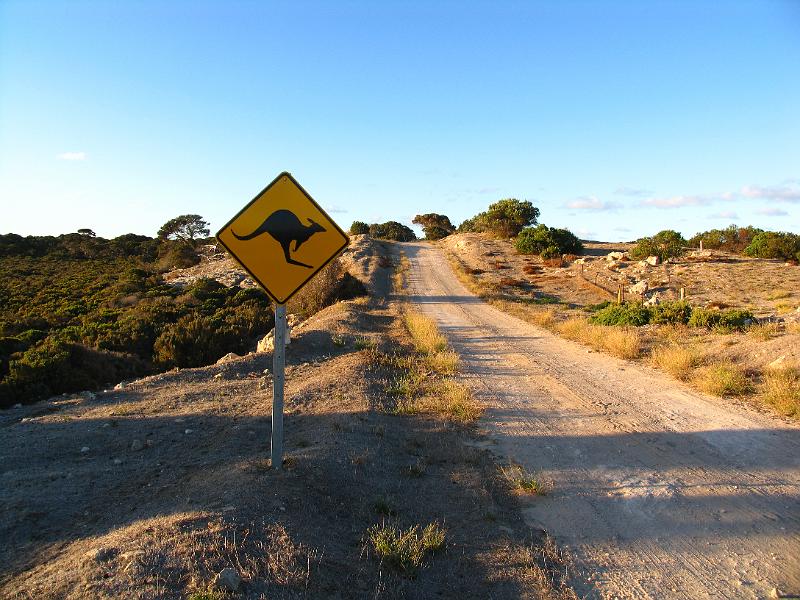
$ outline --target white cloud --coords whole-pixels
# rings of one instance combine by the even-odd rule
[[[614,194],[618,195],[638,197],[647,196],[653,193],[648,190],[644,189],[627,187],[628,186],[623,186],[618,188],[614,192]]]
[[[331,213],[346,213],[350,212],[347,209],[336,206],[332,206],[332,207],[326,210],[326,212]]]
[[[716,219],[738,219],[737,213],[733,211],[723,211],[709,215],[709,218]]]
[[[763,208],[756,211],[757,214],[769,216],[788,216],[788,212],[784,210],[776,208]]]
[[[61,160],[74,161],[81,161],[86,160],[87,156],[86,152],[65,152],[57,155],[57,159]]]
[[[618,208],[618,204],[609,202],[604,202],[593,196],[584,196],[576,199],[566,204],[567,208],[581,210],[588,210],[597,211],[612,210]]]
[[[652,198],[642,201],[641,205],[662,208],[676,208],[690,206],[703,206],[711,203],[712,198],[705,196],[681,196],[666,198]]]
[[[800,189],[788,186],[762,186],[752,185],[744,187],[741,191],[741,195],[747,198],[753,198],[770,200],[782,202],[789,202],[793,203],[800,202]]]

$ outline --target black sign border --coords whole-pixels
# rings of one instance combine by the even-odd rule
[[[349,237],[287,170],[280,174],[239,211],[216,233],[215,238],[239,264],[278,305],[285,304],[298,292],[316,275],[345,249],[350,243]],[[270,290],[268,286],[255,275],[224,242],[220,237],[223,232],[258,200],[285,176],[292,181],[303,194],[328,220],[344,238],[344,244],[332,254],[328,260],[315,270],[292,292],[285,298],[281,300]]]

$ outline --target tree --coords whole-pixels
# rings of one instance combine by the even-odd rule
[[[501,200],[490,205],[487,211],[480,213],[471,219],[468,219],[460,225],[459,231],[486,232],[501,238],[516,237],[524,227],[536,225],[540,212],[538,208],[534,207],[530,201],[521,201],[513,198]]]
[[[540,254],[544,258],[553,258],[566,254],[580,254],[584,251],[582,244],[578,238],[567,229],[551,228],[543,224],[534,227],[527,227],[520,232],[516,239],[515,245],[517,250],[522,254]]]
[[[351,225],[349,231],[351,235],[368,234],[369,232],[369,226],[367,223],[359,221],[354,221]]]
[[[393,221],[389,221],[381,224],[371,224],[369,227],[369,233],[372,237],[404,242],[407,241],[412,241],[416,239],[416,234],[408,227],[398,222]]]
[[[196,239],[207,237],[210,232],[208,224],[200,215],[192,214],[177,216],[165,223],[158,231],[158,238],[162,240],[177,240],[182,241],[193,247]]]
[[[637,244],[630,253],[633,258],[641,259],[651,256],[657,256],[663,261],[673,257],[679,256],[683,253],[687,243],[680,233],[673,230],[664,230],[651,237],[647,237],[637,240]]]
[[[763,232],[756,235],[748,246],[744,251],[745,255],[761,258],[773,258],[790,261],[800,261],[800,235],[787,232]]]
[[[447,216],[434,213],[427,213],[429,214],[416,215],[412,221],[412,223],[420,225],[425,233],[426,239],[431,240],[440,239],[446,237],[454,232],[455,228],[452,224]]]
[[[96,237],[96,233],[91,229],[87,228],[82,228],[77,230],[78,235],[79,234],[84,235],[91,237]]]

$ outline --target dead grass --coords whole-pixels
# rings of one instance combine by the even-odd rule
[[[759,341],[767,341],[780,334],[780,328],[778,323],[766,323],[762,324],[754,324],[747,328],[747,334],[752,338]]]
[[[676,378],[683,381],[690,379],[695,368],[701,363],[702,355],[696,348],[673,343],[668,345],[658,346],[651,351],[651,360],[654,365],[664,371]]]
[[[788,298],[793,295],[791,291],[787,290],[780,289],[776,289],[766,296],[766,299],[771,301],[775,300]]]
[[[411,415],[425,412],[438,414],[450,420],[469,424],[479,418],[482,408],[474,399],[469,389],[453,377],[458,371],[460,359],[457,353],[448,346],[446,339],[439,331],[435,321],[415,311],[404,309],[402,320],[414,346],[414,354],[377,355],[377,360],[397,371],[397,375],[387,383],[386,392],[398,399],[391,411],[394,415]]]
[[[719,396],[742,396],[752,392],[752,385],[743,368],[739,365],[729,360],[722,360],[697,369],[692,379],[693,383],[703,391],[707,393]]]
[[[431,394],[418,401],[420,410],[439,413],[448,416],[451,420],[468,423],[474,421],[481,415],[481,409],[474,400],[468,388],[452,379],[446,379],[431,387]]]
[[[416,350],[425,354],[433,354],[447,350],[447,339],[440,333],[436,324],[433,320],[417,312],[411,311],[406,311],[404,315],[404,322],[410,334]]]
[[[782,368],[765,371],[762,389],[762,397],[764,401],[772,406],[779,412],[787,416],[800,416],[800,367],[790,365]]]
[[[558,333],[568,338],[585,344],[597,350],[604,351],[623,359],[633,359],[638,358],[641,352],[641,339],[639,331],[634,328],[619,327],[596,325],[590,323],[584,318],[576,317],[557,324],[555,328]]]

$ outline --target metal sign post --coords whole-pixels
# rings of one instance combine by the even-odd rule
[[[273,387],[271,467],[278,470],[282,469],[283,449],[283,421],[286,335],[287,331],[285,303],[338,255],[350,243],[347,235],[325,212],[288,172],[282,172],[215,234],[218,241],[275,302],[275,319],[273,361]]]
[[[284,399],[285,369],[286,327],[286,304],[277,304],[275,311],[275,328],[273,356],[273,393],[272,416],[271,461],[271,468],[278,470],[282,469],[283,451],[283,421]]]

